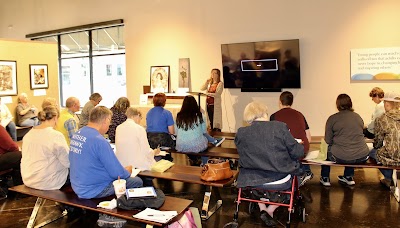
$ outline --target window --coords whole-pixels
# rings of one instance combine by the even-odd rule
[[[61,106],[65,106],[65,102],[67,98],[73,96],[78,98],[83,106],[89,99],[90,94],[97,92],[101,94],[103,98],[101,105],[111,108],[118,98],[126,95],[125,53],[124,32],[124,25],[117,25],[110,27],[100,27],[81,29],[78,31],[74,30],[69,32],[64,29],[47,33],[53,34],[49,36],[43,36],[39,38],[33,38],[34,40],[45,41],[57,41],[59,45],[59,82]],[[28,38],[34,36],[35,34],[27,35]],[[91,26],[82,26],[86,28]]]

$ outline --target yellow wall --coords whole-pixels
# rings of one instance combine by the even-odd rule
[[[57,43],[48,43],[28,41],[4,40],[0,40],[0,60],[12,61],[16,61],[17,69],[17,90],[18,94],[25,92],[28,96],[28,102],[34,105],[38,108],[41,109],[42,100],[46,97],[53,97],[59,100],[58,72]],[[34,90],[30,90],[30,75],[29,64],[48,64],[49,89],[46,89],[46,96],[34,96]],[[10,111],[15,117],[15,109],[17,105],[17,101],[18,95],[11,95],[13,104],[7,104]],[[14,117],[14,123],[16,120]]]

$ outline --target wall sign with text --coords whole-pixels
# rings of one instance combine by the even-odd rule
[[[351,80],[354,81],[384,80],[400,80],[400,47],[393,47],[389,48],[379,48],[357,49],[351,49]]]

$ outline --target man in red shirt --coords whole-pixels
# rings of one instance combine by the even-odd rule
[[[21,154],[19,147],[12,139],[4,127],[0,125],[0,171],[7,170],[12,168],[14,170],[12,171],[13,183],[15,185],[19,185],[23,183],[22,180],[20,170],[20,163],[22,155]]]
[[[304,147],[304,151],[305,155],[309,152],[309,143],[311,140],[311,135],[310,130],[304,115],[300,112],[290,107],[293,103],[293,94],[288,91],[281,92],[279,105],[281,109],[270,116],[270,120],[272,121],[274,120],[286,123],[292,135],[295,139],[300,139]],[[300,186],[304,185],[304,183],[313,178],[313,173],[312,173],[309,165],[302,165],[302,168],[305,173],[301,178],[300,182]]]

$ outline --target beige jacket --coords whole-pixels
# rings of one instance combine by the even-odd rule
[[[215,93],[208,93],[207,91],[206,95],[209,96],[214,97],[214,109],[213,128],[217,128],[222,129],[222,107],[221,102],[222,104],[221,95],[223,91],[223,83],[221,80],[218,84],[217,88]],[[207,90],[208,92],[209,85],[206,80],[206,82],[202,85],[201,90]]]

